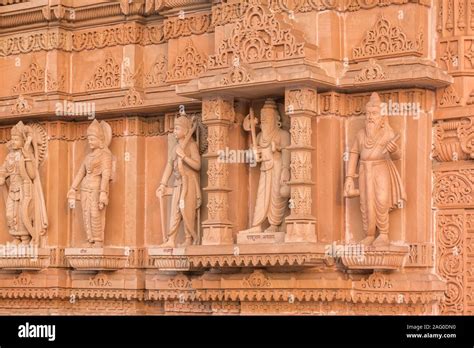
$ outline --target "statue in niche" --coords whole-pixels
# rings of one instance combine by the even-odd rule
[[[251,228],[241,232],[259,233],[262,232],[264,224],[268,221],[269,227],[265,229],[265,232],[278,232],[282,223],[288,208],[288,202],[290,195],[290,189],[288,183],[290,176],[290,154],[288,148],[290,144],[290,132],[281,128],[282,124],[279,111],[277,105],[273,99],[267,99],[264,104],[261,111],[261,131],[256,137],[255,128],[257,121],[253,115],[253,110],[251,109],[249,114],[244,121],[244,129],[251,132],[252,138],[252,146],[255,156],[256,163],[261,163],[260,168],[260,175],[256,199],[256,203],[252,221]]]
[[[82,163],[67,195],[70,207],[74,209],[76,200],[80,200],[82,209],[84,226],[86,231],[88,241],[92,246],[99,247],[103,247],[105,225],[106,207],[109,201],[109,183],[113,176],[113,156],[109,148],[112,138],[112,130],[109,124],[104,121],[99,122],[95,119],[87,129],[87,138],[89,146],[92,151],[87,155]]]
[[[197,123],[185,116],[179,116],[174,123],[174,129],[173,133],[177,141],[169,157],[158,188],[156,194],[160,201],[162,227],[164,242],[160,247],[176,247],[178,232],[181,221],[184,222],[185,241],[183,246],[187,246],[199,243],[196,225],[197,212],[201,205],[201,195],[199,179],[199,175],[201,167],[201,158],[198,145],[192,136],[197,127]],[[167,195],[171,195],[171,211],[169,215],[170,219],[168,228],[166,228],[163,199]],[[171,176],[175,179],[171,188],[166,187]]]
[[[363,230],[367,236],[360,242],[365,245],[386,246],[390,244],[389,235],[389,212],[397,208],[401,208],[406,200],[406,194],[399,174],[392,160],[401,159],[401,152],[397,142],[399,135],[395,133],[389,124],[387,116],[381,114],[381,101],[377,93],[372,93],[366,108],[366,115],[365,128],[359,131],[350,151],[348,167],[344,188],[344,197],[351,197],[360,196],[360,209],[362,214]],[[359,177],[359,190],[355,189],[354,182],[355,177]],[[359,176],[355,173],[359,162]],[[376,239],[376,230],[379,234]]]
[[[3,188],[6,211],[6,217],[9,233],[14,239],[14,244],[29,244],[38,245],[40,236],[44,235],[48,226],[48,221],[43,191],[40,178],[39,167],[45,159],[47,152],[47,133],[39,124],[24,125],[20,120],[11,130],[11,139],[7,144],[9,151],[3,164],[0,168],[0,184]]]

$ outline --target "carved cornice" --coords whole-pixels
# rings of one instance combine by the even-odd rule
[[[330,10],[340,12],[355,12],[355,11],[372,9],[377,7],[382,8],[391,5],[401,5],[411,3],[415,3],[429,7],[431,6],[431,0],[373,0],[371,1],[361,0],[296,0],[291,2],[284,0],[268,0],[268,6],[274,13],[283,13],[292,16],[298,13],[317,11],[323,11]],[[230,1],[217,4],[212,7],[212,22],[216,25],[224,25],[232,22],[241,17],[249,5],[249,0],[242,0],[240,1]]]

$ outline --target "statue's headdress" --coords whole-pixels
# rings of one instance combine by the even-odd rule
[[[366,105],[366,107],[380,107],[382,102],[381,101],[380,97],[379,97],[378,93],[374,92],[371,95],[369,102]]]
[[[22,121],[19,121],[11,130],[11,135],[19,135],[23,137],[25,135],[26,127]]]
[[[107,148],[110,144],[112,137],[112,131],[110,125],[104,121],[98,122],[95,118],[94,120],[90,125],[87,130],[87,136],[91,135],[96,137],[101,140]]]
[[[274,111],[276,115],[276,123],[278,127],[281,127],[281,119],[277,104],[276,104],[275,100],[271,99],[272,98],[267,98],[262,108],[262,111],[266,109],[269,109],[274,110]]]
[[[191,129],[192,124],[190,119],[187,116],[183,115],[176,118],[174,124],[177,125],[178,125],[186,129],[187,130]]]

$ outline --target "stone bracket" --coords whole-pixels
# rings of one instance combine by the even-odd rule
[[[113,248],[108,247],[104,248],[69,248],[65,249],[65,256],[70,266],[76,270],[91,271],[115,271],[126,267],[128,256],[125,248]]]
[[[397,270],[403,268],[409,253],[409,246],[399,246],[392,245],[385,247],[380,247],[366,246],[361,252],[354,255],[343,255],[339,258],[342,264],[347,270]],[[347,248],[348,244],[344,247]]]
[[[50,263],[50,248],[37,248],[33,247],[30,251],[24,254],[19,251],[19,254],[14,254],[8,251],[8,250],[0,254],[0,269],[7,270],[17,270],[21,271],[26,270],[34,270],[38,271],[48,267]]]

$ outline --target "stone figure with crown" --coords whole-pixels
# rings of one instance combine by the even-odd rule
[[[3,164],[0,168],[0,183],[2,187],[6,210],[6,217],[9,234],[13,237],[15,244],[39,244],[39,237],[45,234],[48,224],[46,208],[39,169],[47,154],[47,133],[39,124],[24,125],[20,120],[11,130],[11,139],[7,144],[9,151]]]
[[[362,215],[363,230],[367,236],[360,242],[365,245],[386,246],[390,244],[389,231],[389,212],[397,208],[401,208],[406,200],[406,194],[399,174],[393,160],[400,159],[401,155],[400,147],[396,144],[399,137],[390,126],[387,115],[381,115],[381,101],[377,93],[373,93],[366,107],[366,115],[365,128],[359,131],[351,148],[344,188],[344,196],[349,197],[360,196],[360,208]],[[358,176],[359,189],[355,189],[354,180]],[[359,175],[355,173],[359,165]]]
[[[197,214],[201,204],[201,195],[199,179],[199,175],[201,167],[201,159],[198,146],[196,142],[192,137],[197,125],[196,120],[191,119],[184,115],[175,118],[173,134],[177,141],[170,154],[158,188],[156,194],[160,201],[163,238],[164,242],[160,247],[176,247],[180,224],[183,220],[185,240],[183,246],[187,246],[199,243],[199,237],[196,226]],[[171,195],[171,207],[168,226],[165,224],[166,218],[164,215],[164,202],[163,198],[167,195]],[[173,180],[170,188],[168,182],[172,176]]]
[[[99,247],[103,247],[106,212],[106,207],[109,202],[109,183],[113,176],[114,165],[113,160],[113,156],[109,148],[112,138],[112,130],[110,126],[107,122],[94,120],[87,130],[87,139],[91,152],[87,155],[83,161],[67,195],[70,207],[74,208],[76,200],[80,200],[82,209],[84,227],[86,231],[88,241],[92,246]]]
[[[244,121],[244,129],[250,131],[252,136],[252,147],[254,151],[257,163],[260,163],[260,174],[253,217],[250,228],[239,233],[242,234],[268,232],[281,232],[281,226],[288,209],[288,202],[290,194],[290,189],[288,185],[290,178],[290,155],[288,147],[290,144],[290,133],[282,127],[281,117],[276,102],[271,99],[267,99],[264,104],[261,111],[260,125],[261,131],[256,137],[255,132],[255,126],[258,122],[254,116],[252,108]]]

